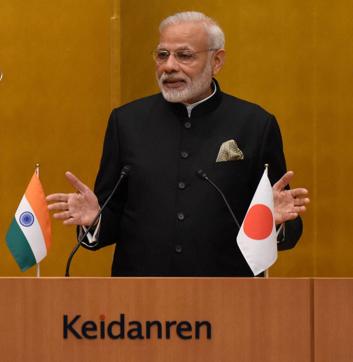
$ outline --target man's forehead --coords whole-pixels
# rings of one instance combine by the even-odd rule
[[[197,48],[201,47],[203,48],[208,46],[208,35],[206,31],[205,27],[202,23],[198,22],[185,22],[178,24],[170,25],[166,27],[162,30],[160,34],[160,38],[159,47],[164,47],[176,49],[179,48]]]

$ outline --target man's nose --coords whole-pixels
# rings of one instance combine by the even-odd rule
[[[168,58],[162,65],[164,72],[169,73],[177,71],[179,71],[180,67],[180,66],[174,55],[175,54],[170,54]]]

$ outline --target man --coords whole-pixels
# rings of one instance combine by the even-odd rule
[[[224,33],[213,20],[198,12],[184,12],[167,18],[160,24],[160,42],[154,54],[157,80],[162,93],[138,100],[114,110],[108,123],[101,162],[94,193],[71,173],[65,174],[78,193],[48,195],[49,209],[59,211],[53,215],[68,225],[89,225],[114,187],[123,166],[129,165],[131,170],[128,176],[103,212],[95,233],[98,243],[96,249],[116,242],[116,246],[111,275],[172,276],[253,276],[251,271],[236,244],[237,228],[223,200],[213,187],[196,174],[201,168],[224,193],[239,222],[243,219],[264,169],[264,164],[269,164],[269,177],[274,184],[275,220],[278,226],[285,223],[283,239],[278,245],[282,249],[293,247],[301,235],[302,225],[298,214],[304,211],[308,201],[306,189],[285,190],[294,173],[286,172],[280,132],[275,118],[258,106],[222,93],[214,77],[224,65]]]

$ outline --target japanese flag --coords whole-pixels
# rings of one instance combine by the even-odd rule
[[[264,271],[276,261],[277,257],[277,240],[276,229],[274,219],[274,206],[272,186],[268,178],[268,172],[266,167],[250,205],[242,224],[237,237],[237,243],[243,255],[255,276]]]

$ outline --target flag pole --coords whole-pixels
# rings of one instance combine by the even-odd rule
[[[264,275],[264,276],[266,279],[269,278],[269,268],[265,270]],[[268,173],[268,169],[269,165],[267,162],[264,166]]]
[[[35,165],[35,173],[39,179],[40,168],[40,164],[38,163],[37,163]],[[40,276],[40,263],[36,263],[36,277],[39,278]]]

